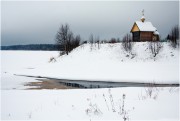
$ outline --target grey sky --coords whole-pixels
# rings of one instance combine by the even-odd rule
[[[109,39],[113,37],[117,38],[117,37],[121,38],[127,33],[129,33],[134,22],[135,21],[141,19],[141,13],[142,9],[145,9],[145,16],[147,21],[151,21],[153,25],[157,28],[162,38],[166,37],[172,27],[179,24],[179,2],[161,1],[158,2],[154,1],[135,2],[129,1],[128,2],[124,1],[91,1],[93,2],[73,1],[75,2],[70,1],[64,2],[66,1],[42,1],[38,2],[34,1],[28,2],[24,1],[11,2],[13,1],[1,2],[1,44],[4,45],[27,44],[46,43],[54,43],[54,39],[57,31],[60,25],[65,23],[69,24],[72,31],[76,34],[80,34],[83,39],[88,39],[90,34],[92,33],[96,36],[98,36],[102,39]]]

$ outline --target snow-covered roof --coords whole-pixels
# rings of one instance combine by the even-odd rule
[[[151,31],[149,32],[153,31],[152,32],[156,31],[156,28],[151,24],[153,23],[145,21],[143,22],[141,21],[137,21],[135,22],[140,30],[141,31]]]
[[[156,32],[155,30],[153,34],[155,35],[159,35],[159,33],[156,29]]]

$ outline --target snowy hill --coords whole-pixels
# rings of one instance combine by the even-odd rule
[[[178,49],[175,49],[170,46],[170,44],[165,42],[161,43],[162,48],[160,49],[160,53],[154,59],[152,52],[151,54],[151,50],[149,48],[149,43],[147,42],[137,42],[133,44],[132,52],[131,53],[133,54],[130,54],[124,50],[121,44],[123,43],[109,44],[101,44],[99,48],[97,44],[94,44],[91,51],[91,45],[89,44],[82,45],[79,47],[73,50],[68,57],[64,57],[67,58],[73,58],[73,60],[100,61],[104,60],[102,61],[118,61],[139,62],[150,62],[155,61],[162,62],[171,60],[172,61],[177,61],[178,57]]]
[[[2,66],[1,69],[1,95],[2,111],[1,115],[3,120],[64,120],[126,120],[179,120],[179,113],[178,109],[179,105],[179,87],[128,87],[92,89],[80,89],[58,90],[49,90],[45,89],[41,90],[31,90],[33,87],[24,86],[30,82],[41,82],[34,78],[14,75],[14,74],[36,76],[42,76],[61,79],[86,80],[95,81],[137,82],[174,83],[179,83],[179,74],[178,49],[171,48],[168,43],[164,43],[158,55],[154,58],[151,52],[148,48],[149,47],[148,43],[135,43],[133,47],[132,54],[130,54],[124,51],[120,43],[118,44],[101,44],[99,50],[97,45],[92,47],[88,44],[83,45],[73,50],[70,54],[59,57],[59,53],[56,51],[1,51]],[[51,57],[56,57],[56,62],[49,63]],[[27,90],[21,90],[23,89],[29,89]]]
[[[48,62],[51,55],[46,58],[42,58],[41,62],[32,61],[33,59],[40,58],[32,54],[31,61],[25,66],[33,68],[33,69],[22,68],[13,72],[16,74],[23,75],[38,76],[55,78],[62,79],[82,80],[99,81],[104,81],[127,82],[141,82],[148,83],[146,82],[161,83],[179,83],[179,79],[178,74],[179,74],[178,65],[178,49],[174,49],[169,46],[169,43],[163,43],[159,53],[155,58],[149,48],[149,43],[134,43],[132,52],[130,54],[123,49],[120,43],[116,44],[101,44],[99,50],[97,45],[93,45],[93,47],[89,44],[82,45],[72,51],[69,55],[65,55],[60,57],[57,56],[60,55],[56,52],[53,54],[56,59],[56,62]],[[33,62],[38,63],[37,65],[33,65]]]

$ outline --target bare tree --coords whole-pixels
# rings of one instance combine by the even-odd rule
[[[168,34],[167,39],[170,40],[172,47],[176,48],[177,45],[179,45],[179,26],[177,25],[172,28],[170,33]]]
[[[122,46],[123,47],[125,51],[130,52],[132,51],[133,44],[131,35],[129,34],[127,34],[123,37]]]
[[[64,48],[64,50],[68,56],[67,43],[68,43],[67,40],[68,34],[70,30],[69,29],[69,25],[67,24],[64,25],[61,25],[61,26],[58,31],[56,35],[56,37],[55,39],[57,46],[58,44],[60,48],[61,44]]]
[[[70,31],[67,36],[67,49],[68,53],[73,49],[74,37],[72,32]]]
[[[79,46],[81,39],[80,35],[77,35],[75,38],[73,33],[74,32],[70,31],[69,25],[67,24],[63,25],[62,24],[58,31],[56,35],[56,36],[55,40],[57,45],[58,45],[60,51],[61,48],[59,47],[63,46],[64,50],[64,52],[68,55],[69,52],[75,48]]]
[[[118,39],[117,37],[116,42],[119,43],[121,42],[119,37]]]
[[[74,40],[73,48],[75,48],[79,46],[80,44],[81,39],[80,35],[77,35]]]
[[[100,49],[100,40],[98,35],[96,38],[96,42],[98,46],[98,49]]]
[[[69,32],[68,37],[68,52],[71,52],[72,50],[80,45],[81,38],[80,35],[78,35],[74,37],[73,33],[71,32]]]
[[[94,40],[93,34],[91,34],[89,38],[89,43],[90,41],[91,47],[90,46],[91,50],[92,51]]]

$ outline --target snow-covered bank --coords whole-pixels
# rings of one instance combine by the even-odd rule
[[[37,82],[36,78],[24,77],[20,76],[16,76],[12,73],[8,72],[5,72],[1,74],[1,89],[4,90],[19,89],[25,89],[29,87],[25,86],[27,87],[23,86],[29,82]],[[33,88],[32,86],[31,88]]]
[[[122,49],[121,43],[117,44],[101,44],[99,50],[97,45],[94,45],[91,51],[91,45],[87,44],[81,46],[72,51],[69,55],[65,55],[61,57],[58,57],[58,52],[31,52],[21,51],[23,52],[15,51],[17,52],[2,51],[2,68],[3,72],[6,71],[10,71],[15,74],[26,75],[47,77],[63,79],[82,80],[101,81],[140,82],[147,83],[145,82],[166,83],[179,83],[179,61],[178,49],[174,49],[169,46],[169,43],[162,43],[163,46],[160,51],[158,55],[154,58],[150,51],[148,43],[135,43],[133,47],[132,54],[129,54]],[[49,60],[52,56],[56,58],[56,62],[48,63]]]
[[[153,88],[153,91],[151,97],[149,95],[145,90],[147,88],[114,88],[112,89],[98,89],[88,90],[90,89],[82,90],[48,90],[2,90],[2,120],[8,120],[12,119],[17,120],[24,120],[28,119],[35,120],[81,120],[123,120],[124,117],[131,120],[179,120],[179,97],[178,99],[179,92],[179,88]]]

